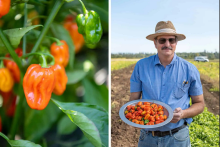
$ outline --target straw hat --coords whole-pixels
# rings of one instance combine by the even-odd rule
[[[171,21],[166,21],[168,22],[162,21],[161,21],[157,23],[155,30],[155,34],[151,34],[146,37],[148,39],[152,41],[154,41],[154,40],[157,36],[166,35],[172,35],[177,36],[177,39],[178,41],[183,40],[186,38],[184,34],[180,34],[176,33],[176,30],[174,26]]]

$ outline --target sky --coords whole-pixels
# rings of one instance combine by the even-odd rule
[[[159,21],[171,21],[175,28],[177,33],[184,34],[187,39],[177,42],[176,52],[202,52],[205,50],[208,52],[219,52],[219,0],[151,0],[111,0],[111,23],[110,30],[111,32],[110,37],[111,49],[111,53],[137,53],[141,52],[148,53],[158,53],[154,45],[153,41],[147,40],[146,37],[147,35],[155,33],[155,29],[156,25]]]

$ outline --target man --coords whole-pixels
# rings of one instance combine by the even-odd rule
[[[141,147],[156,147],[154,146],[163,147],[191,147],[190,142],[188,126],[192,121],[192,117],[193,117],[203,112],[204,108],[204,103],[202,87],[199,73],[197,69],[194,65],[179,57],[175,53],[176,48],[178,41],[186,39],[185,35],[176,33],[175,27],[173,25],[171,21],[163,22],[165,21],[161,21],[156,24],[155,34],[148,35],[146,38],[154,42],[155,47],[158,53],[156,55],[148,57],[138,61],[135,67],[130,80],[130,89],[131,95],[130,100],[136,100],[141,98],[144,99],[152,99],[160,101],[165,103],[169,105],[173,110],[173,118],[170,123],[158,128],[150,129],[142,129],[140,135],[138,146]],[[190,107],[190,96],[192,100],[192,104]]]

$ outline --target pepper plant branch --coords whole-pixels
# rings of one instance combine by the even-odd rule
[[[46,21],[43,29],[42,30],[40,35],[39,36],[39,37],[32,50],[31,53],[36,52],[36,51],[40,45],[43,40],[43,39],[47,32],[50,26],[50,25],[54,19],[59,10],[64,2],[64,0],[56,0],[56,1]],[[30,60],[33,58],[28,59]]]
[[[0,60],[8,60],[15,61],[11,58],[7,57],[0,57]]]
[[[22,65],[21,61],[18,56],[15,52],[12,46],[6,37],[1,28],[0,26],[0,39],[1,39],[3,43],[6,47],[11,56],[18,66],[20,70],[21,72],[22,70]]]
[[[21,58],[29,57],[30,56],[37,55],[41,56],[42,60],[41,66],[45,68],[47,67],[47,62],[45,56],[43,54],[49,55],[50,54],[36,52],[34,53],[29,53],[25,55],[21,56]],[[52,55],[51,54],[51,56],[52,56]],[[53,57],[53,59],[54,59],[54,58]]]
[[[59,39],[53,37],[45,36],[48,38],[56,42],[57,45],[59,46],[63,45],[62,41],[61,43]]]
[[[20,81],[19,88],[19,92],[20,90],[19,97],[19,101],[15,111],[15,115],[13,119],[12,126],[10,130],[9,135],[8,135],[10,139],[14,140],[16,132],[17,132],[18,127],[20,124],[20,120],[21,120],[20,116],[23,109],[22,106],[24,99],[24,95],[21,82]],[[23,76],[21,80],[22,82],[23,80]]]
[[[24,27],[26,27],[27,17],[27,3],[25,3],[24,10]],[[23,38],[23,47],[22,45],[23,49],[23,55],[27,54],[26,53],[26,35],[24,35]]]

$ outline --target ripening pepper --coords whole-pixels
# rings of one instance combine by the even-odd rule
[[[9,92],[13,87],[14,83],[13,78],[10,72],[7,68],[0,68],[0,90],[4,92]]]
[[[84,40],[83,35],[78,32],[78,27],[76,22],[73,22],[73,18],[72,16],[68,16],[65,21],[64,23],[64,27],[70,34],[72,40],[74,44],[75,49],[75,53],[78,53],[81,49],[84,44]]]
[[[102,28],[100,19],[99,14],[92,10],[91,11],[87,11],[84,5],[81,0],[78,0],[81,2],[84,14],[81,14],[77,15],[76,20],[76,21],[78,28],[78,32],[83,35],[86,43],[94,45],[94,44],[98,43],[101,38],[102,34]]]
[[[10,9],[10,6],[11,0],[0,0],[0,18],[8,13]]]
[[[29,106],[33,109],[39,110],[43,110],[48,104],[51,97],[51,95],[55,86],[55,76],[54,71],[52,67],[44,68],[37,64],[33,64],[29,66],[25,74],[23,81],[23,87],[26,99]]]
[[[55,63],[58,64],[63,65],[65,68],[68,63],[69,59],[69,51],[67,43],[63,40],[59,41],[62,43],[60,44],[58,44],[55,42],[51,45],[50,50],[51,54],[53,55],[55,59]]]
[[[52,66],[52,68],[54,71],[55,76],[57,77],[55,81],[55,87],[53,91],[53,93],[55,93],[57,95],[62,95],[66,88],[66,85],[68,80],[65,70],[63,66],[58,64],[56,64]]]
[[[7,92],[4,92],[0,91],[0,94],[3,98],[3,107],[6,111],[6,115],[9,116],[14,116],[15,111],[16,107],[16,100],[17,96],[11,91]]]
[[[20,80],[20,72],[19,68],[16,63],[16,62],[9,60],[5,59],[4,61],[4,65],[8,70],[9,68],[9,70],[13,77],[14,82],[19,82]],[[15,51],[18,56],[21,57],[22,55],[22,49],[18,48],[15,50]],[[10,54],[6,54],[5,58],[6,57],[10,57]]]

